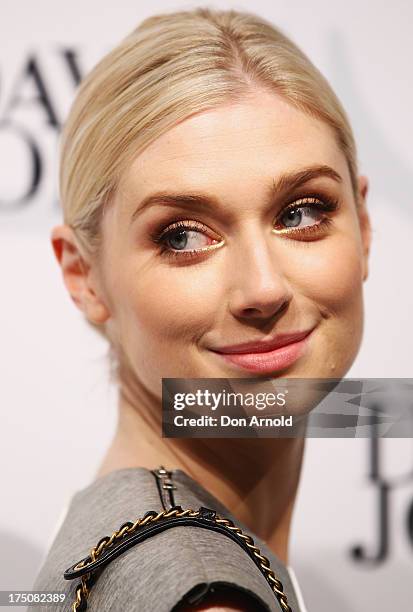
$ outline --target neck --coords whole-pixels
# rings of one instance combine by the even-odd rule
[[[304,447],[304,438],[247,438],[243,439],[203,438],[161,438],[160,421],[152,416],[160,412],[148,405],[138,410],[121,392],[120,397],[117,429],[111,444],[96,475],[100,477],[115,470],[130,467],[144,467],[151,470],[163,464],[166,469],[181,469],[213,495],[237,518],[266,543],[282,562],[288,565],[288,542],[292,515],[299,479]]]

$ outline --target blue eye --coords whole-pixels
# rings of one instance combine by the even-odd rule
[[[295,207],[288,210],[280,217],[285,227],[304,227],[314,224],[310,221],[316,221],[323,217],[322,212],[316,208],[307,206],[305,207]]]
[[[192,257],[212,250],[219,246],[223,245],[224,241],[219,237],[212,236],[213,232],[206,226],[200,222],[188,220],[180,220],[163,229],[159,232],[155,232],[152,238],[155,243],[161,246],[161,254],[182,257]]]
[[[309,197],[305,197],[295,201],[286,207],[277,218],[277,223],[274,230],[280,233],[291,234],[303,234],[316,231],[321,228],[325,229],[330,225],[331,221],[325,213],[335,211],[338,207],[338,201],[325,197],[322,199],[314,196]]]
[[[299,223],[302,217],[302,213],[301,209],[297,208],[295,208],[286,212],[281,218],[284,222],[284,224],[288,227],[295,227],[300,224]]]
[[[205,234],[199,231],[188,229],[180,229],[178,230],[170,230],[164,238],[164,242],[174,249],[182,251],[189,246],[189,250],[193,250],[203,248],[209,244],[202,244],[202,239],[206,238]]]

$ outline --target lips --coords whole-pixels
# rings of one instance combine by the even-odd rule
[[[278,334],[274,337],[265,339],[220,347],[212,350],[222,354],[247,354],[268,352],[288,345],[299,341],[303,339],[311,333],[312,329],[307,330]]]
[[[247,371],[257,374],[274,374],[275,372],[284,370],[292,365],[307,353],[309,349],[308,345],[313,329],[309,330],[279,334],[275,336],[257,341],[233,345],[229,345],[211,350],[219,360],[242,371]]]

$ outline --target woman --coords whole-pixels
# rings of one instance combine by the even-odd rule
[[[65,582],[64,570],[87,555],[100,539],[149,510],[161,511],[166,504],[212,508],[249,534],[282,582],[277,595],[251,558],[228,537],[190,525],[171,528],[133,547],[112,561],[86,596],[90,610],[304,610],[293,572],[287,570],[290,525],[303,457],[303,438],[268,439],[162,438],[161,433],[161,378],[343,377],[359,351],[363,328],[363,283],[367,276],[371,228],[366,207],[367,179],[358,174],[355,143],[346,115],[326,80],[296,46],[271,24],[251,14],[200,8],[148,18],[92,70],[81,85],[62,136],[60,185],[65,224],[53,228],[52,242],[69,294],[89,322],[108,339],[119,389],[119,418],[116,432],[93,483],[75,495],[36,582],[35,589],[62,589],[73,602],[78,581]]]

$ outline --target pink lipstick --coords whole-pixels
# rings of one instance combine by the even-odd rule
[[[307,347],[309,337],[313,329],[300,332],[293,332],[286,334],[280,334],[270,339],[261,340],[222,347],[214,350],[222,359],[242,369],[258,373],[268,373],[286,368],[292,364],[303,355]]]

